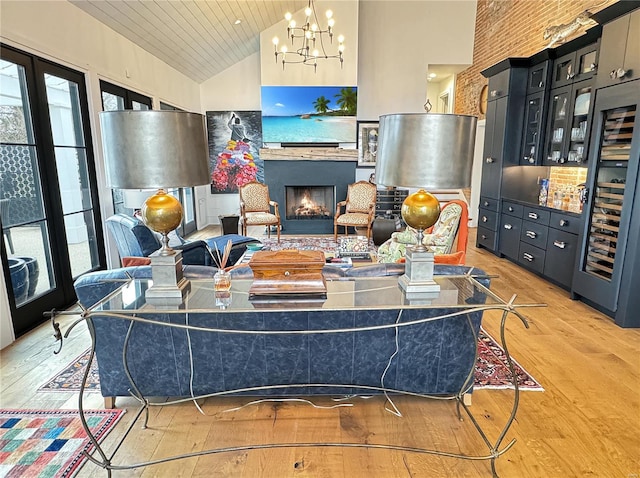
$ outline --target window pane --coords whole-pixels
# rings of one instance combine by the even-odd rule
[[[75,278],[82,274],[91,270],[99,265],[97,251],[97,246],[93,215],[91,211],[88,211],[65,216],[65,229],[67,238],[72,275]]]
[[[80,148],[55,147],[56,166],[59,180],[60,193],[62,199],[63,213],[66,214],[85,210],[91,208],[91,199],[85,150]]]
[[[8,62],[4,60],[0,60],[0,142],[6,143],[29,144],[34,144],[32,125],[30,114],[27,105],[29,104],[25,86],[24,68],[13,63]]]
[[[10,262],[17,262],[10,259],[18,259],[24,261],[28,271],[28,286],[25,290],[20,283],[12,282],[16,302],[18,306],[27,302],[38,296],[55,288],[51,250],[48,238],[48,233],[45,220],[33,224],[3,229],[3,235],[9,256]]]
[[[2,222],[4,227],[28,223],[45,219],[38,165],[35,147],[29,146],[0,145],[0,198],[9,200],[9,205],[6,212],[3,212]]]
[[[135,110],[149,110],[150,108],[148,105],[134,101],[132,101],[132,109]]]
[[[103,111],[108,111],[125,110],[125,101],[123,97],[119,96],[103,91],[102,93]]]
[[[182,200],[184,211],[184,220],[187,224],[195,219],[195,215],[193,205],[194,202],[193,197],[193,188],[184,188],[183,191],[183,202]]]
[[[49,74],[45,74],[45,80],[50,119],[54,142],[54,145],[85,146],[79,104],[78,87],[76,83]]]

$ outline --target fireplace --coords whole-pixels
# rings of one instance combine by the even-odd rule
[[[264,161],[265,182],[269,187],[270,198],[279,204],[282,228],[283,234],[333,234],[333,221],[337,201],[346,200],[347,186],[355,181],[356,162],[340,160],[291,160],[268,159]],[[306,204],[308,200],[317,204],[313,205]]]
[[[335,195],[333,186],[285,186],[285,208],[287,220],[331,220],[335,213],[334,209]]]

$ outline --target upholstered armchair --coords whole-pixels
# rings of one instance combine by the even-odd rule
[[[151,230],[139,219],[123,214],[117,214],[106,219],[106,224],[116,244],[123,265],[143,265],[150,262],[133,258],[146,258],[161,247],[158,235]],[[182,251],[183,265],[196,265],[217,266],[216,257],[216,249],[222,251],[229,240],[233,243],[227,265],[234,265],[246,249],[246,245],[250,243],[259,243],[256,239],[235,234],[231,234],[213,237],[204,240],[186,241],[174,232],[169,237],[169,244],[172,248]]]
[[[247,226],[262,225],[267,226],[267,236],[270,237],[271,226],[276,226],[278,244],[280,241],[280,235],[281,223],[278,206],[278,203],[270,200],[268,186],[257,181],[253,181],[244,185],[239,188],[240,203],[240,209],[243,235],[247,235]]]
[[[424,234],[423,243],[430,251],[434,252],[434,262],[439,263],[465,265],[468,234],[468,209],[465,201],[453,200],[443,206],[438,220],[434,226]],[[383,263],[404,262],[406,248],[416,243],[418,232],[408,226],[404,231],[393,233],[391,238],[381,245],[378,250],[378,261]]]
[[[374,218],[377,188],[376,185],[366,181],[359,181],[348,186],[347,199],[337,203],[334,221],[334,240],[337,240],[337,234],[338,226],[343,226],[345,229],[345,234],[348,235],[348,227],[367,227],[367,238],[371,238],[371,229]],[[344,206],[344,213],[341,211]]]

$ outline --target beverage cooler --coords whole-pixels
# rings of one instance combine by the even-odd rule
[[[636,225],[640,217],[640,185],[638,175],[640,158],[640,80],[598,90],[593,111],[593,126],[589,151],[589,170],[584,208],[585,220],[584,227],[580,237],[581,249],[572,288],[573,292],[615,316],[628,314],[626,310],[619,311],[620,307],[625,307],[638,299],[630,296],[638,287],[638,282],[632,282],[640,273],[640,228]],[[640,326],[640,317],[632,320],[639,323],[629,326]]]

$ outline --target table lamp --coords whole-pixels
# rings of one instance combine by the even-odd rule
[[[379,124],[378,151],[375,173],[376,184],[420,189],[406,198],[401,208],[401,214],[404,221],[418,232],[416,245],[407,248],[405,255],[406,259],[405,274],[399,278],[399,284],[407,295],[430,294],[439,292],[439,286],[433,279],[434,259],[423,243],[424,231],[436,223],[440,214],[439,200],[426,190],[431,189],[462,189],[470,186],[474,151],[477,118],[472,116],[449,114],[421,113],[391,114],[381,116]]]
[[[146,299],[153,298],[159,303],[165,300],[174,304],[182,298],[186,283],[182,274],[182,254],[168,246],[168,234],[181,224],[183,213],[182,205],[176,198],[166,192],[164,188],[177,187],[190,187],[209,183],[208,150],[204,115],[186,112],[163,110],[120,110],[100,113],[104,159],[108,187],[127,190],[138,189],[157,189],[156,193],[147,198],[141,206],[141,213],[144,223],[151,229],[162,235],[161,248],[150,255],[153,284],[146,292]]]

